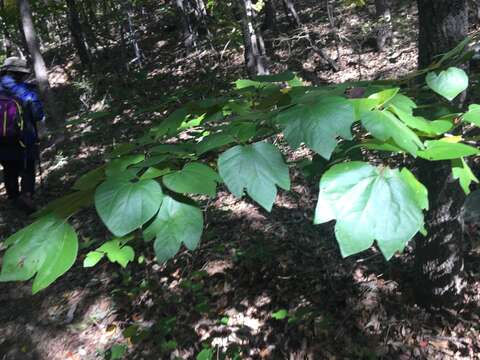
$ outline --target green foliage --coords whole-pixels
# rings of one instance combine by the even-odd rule
[[[93,267],[106,255],[110,262],[116,262],[124,268],[128,265],[129,262],[133,261],[135,256],[134,249],[130,246],[124,244],[128,241],[134,237],[128,237],[130,238],[118,239],[114,239],[105,243],[97,249],[88,253],[84,261],[83,266],[86,267]]]
[[[141,180],[133,182],[120,177],[110,179],[99,185],[95,193],[95,206],[100,217],[111,232],[116,236],[120,237],[128,234],[134,230],[139,228],[153,217],[160,207],[163,197],[163,192],[158,182],[151,180]]]
[[[467,74],[461,69],[452,67],[445,70],[441,71],[439,75],[433,72],[427,73],[426,81],[427,85],[435,92],[444,97],[451,102],[454,98],[462,92],[467,89],[469,80]]]
[[[289,190],[290,186],[290,181],[288,167],[284,162],[280,153],[274,145],[263,142],[259,142],[251,145],[242,146],[238,145],[225,152],[219,157],[218,164],[220,174],[228,188],[235,196],[241,197],[245,188],[249,196],[257,202],[268,211],[270,211],[275,200],[277,192],[276,184],[285,190]]]
[[[4,243],[9,247],[3,258],[2,269],[0,276],[0,282],[11,281],[23,281],[28,280],[35,276],[32,288],[34,294],[52,283],[72,266],[76,258],[78,249],[78,241],[77,236],[73,228],[64,220],[51,215],[42,218],[8,238]]]
[[[320,191],[315,214],[315,223],[319,224],[336,219],[335,233],[340,246],[341,253],[345,257],[359,252],[371,247],[375,239],[386,259],[390,259],[396,251],[402,250],[406,244],[417,232],[423,228],[423,217],[422,210],[428,202],[426,191],[416,192],[409,183],[401,175],[400,171],[390,169],[386,167],[374,167],[364,162],[349,162],[332,166],[322,177],[320,184]]]
[[[418,232],[425,233],[423,213],[428,207],[428,191],[407,168],[395,168],[412,162],[399,163],[404,157],[420,157],[430,161],[451,160],[453,175],[467,194],[471,184],[478,181],[467,164],[468,157],[478,155],[480,151],[452,133],[464,122],[478,126],[479,105],[471,105],[468,112],[438,117],[438,106],[433,106],[419,116],[420,110],[412,99],[397,86],[368,86],[365,98],[348,99],[344,94],[349,84],[306,88],[292,72],[237,81],[233,90],[219,98],[190,102],[174,111],[161,122],[152,126],[138,141],[120,145],[109,154],[106,163],[82,176],[74,183],[73,192],[52,202],[36,214],[39,219],[7,240],[0,281],[27,280],[37,274],[32,288],[36,292],[49,285],[72,265],[77,255],[77,242],[74,230],[64,221],[80,210],[94,204],[100,218],[114,237],[86,255],[84,266],[93,266],[104,257],[125,267],[134,257],[134,242],[126,246],[127,241],[142,234],[145,241],[152,241],[158,262],[164,262],[176,255],[183,246],[192,251],[199,245],[204,226],[202,211],[190,196],[202,205],[205,197],[215,197],[218,184],[224,184],[233,195],[241,198],[245,193],[266,210],[272,210],[279,187],[287,191],[290,187],[289,166],[297,165],[311,176],[321,176],[319,197],[315,214],[315,224],[336,220],[335,233],[343,257],[368,249],[375,242],[388,260]],[[440,73],[427,75],[428,85],[436,92],[450,100],[463,91],[468,82],[460,69],[452,68]],[[300,147],[306,156],[286,165],[283,152]],[[376,166],[367,163],[372,151],[381,151],[386,163]],[[201,300],[196,306],[205,310]],[[403,155],[390,159],[388,154]],[[446,56],[458,56],[457,51]]]
[[[151,240],[155,237],[154,247],[158,262],[163,262],[174,256],[178,251],[183,242],[189,250],[193,250],[198,246],[203,229],[203,217],[201,212],[197,207],[177,201],[170,197],[166,196],[155,219],[144,232],[144,236],[147,241]]]

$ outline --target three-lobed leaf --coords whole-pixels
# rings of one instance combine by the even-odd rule
[[[298,104],[282,112],[277,116],[277,120],[284,128],[284,133],[288,142],[293,148],[297,148],[303,143],[326,159],[330,159],[333,152],[337,145],[337,137],[340,136],[345,139],[352,140],[351,127],[355,120],[355,110],[353,104],[344,98],[338,97],[324,97],[311,104]]]
[[[203,229],[203,216],[201,210],[194,206],[180,202],[166,195],[160,209],[155,219],[144,231],[144,237],[147,242],[155,238],[154,247],[155,253],[159,262],[164,262],[176,255],[179,250],[182,243],[190,250],[194,250],[197,246],[200,240]]]
[[[428,204],[426,191],[413,181],[401,175],[400,171],[384,167],[377,167],[361,162],[350,162],[333,166],[321,177],[319,197],[315,213],[315,223],[319,224],[336,219],[335,233],[341,252],[344,257],[363,251],[372,246],[375,240],[386,259],[390,259],[395,252],[403,250],[407,242],[419,231],[423,229],[424,222],[422,209]]]
[[[277,192],[276,184],[286,190],[290,190],[290,182],[288,166],[285,163],[280,152],[274,145],[264,142],[258,142],[254,144],[244,146],[238,145],[228,150],[219,156],[218,163],[219,172],[221,177],[232,194],[238,197],[242,197],[245,189],[248,195],[268,211],[270,211],[275,200]]]

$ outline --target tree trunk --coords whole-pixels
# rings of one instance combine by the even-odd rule
[[[270,30],[276,32],[277,30],[277,18],[276,1],[274,0],[268,0],[265,5],[265,12],[264,21],[262,26],[262,30]]]
[[[284,8],[284,10],[289,21],[292,27],[296,28],[301,26],[303,24],[302,23],[294,5],[293,0],[282,0]]]
[[[75,48],[79,57],[83,67],[89,69],[91,64],[89,51],[86,45],[85,39],[81,24],[79,18],[78,12],[76,6],[75,0],[66,0],[68,10],[69,26]]]
[[[245,51],[244,49],[245,65],[249,76],[263,75],[269,73],[268,68],[263,37],[260,31],[256,31],[253,6],[251,0],[241,0],[243,8],[243,17],[242,24],[244,41]]]
[[[420,168],[419,180],[428,188],[430,201],[430,209],[427,215],[427,224],[428,236],[417,240],[418,246],[415,255],[415,266],[417,278],[417,285],[415,291],[418,303],[427,307],[450,307],[460,303],[462,299],[463,277],[463,255],[462,232],[458,217],[464,197],[459,184],[451,180],[451,170],[449,164],[422,162]],[[418,41],[419,55],[419,67],[423,68],[431,64],[435,57],[450,50],[466,37],[468,27],[467,0],[417,0],[419,15],[419,37]]]
[[[462,230],[459,220],[460,212],[465,196],[459,184],[452,179],[450,164],[429,163],[423,160],[419,176],[420,181],[427,187],[429,192],[430,208],[426,217],[428,236],[417,238],[417,245],[415,256],[416,285],[414,290],[418,304],[428,308],[433,307],[438,308],[455,306],[461,303],[464,285],[463,274],[463,241]]]
[[[191,53],[194,49],[196,45],[198,34],[194,25],[191,20],[190,13],[190,5],[187,0],[175,0],[176,6],[179,12],[180,20],[182,28],[182,33],[183,43],[187,53]]]
[[[418,62],[420,68],[424,68],[431,64],[435,56],[450,50],[463,40],[467,36],[468,26],[468,7],[467,0],[417,0],[419,19],[419,34],[418,45],[419,53]]]
[[[54,100],[51,92],[46,65],[40,50],[38,40],[33,23],[30,6],[28,0],[17,0],[20,11],[22,26],[29,52],[31,56],[33,64],[35,75],[39,90],[40,95],[46,106],[46,110],[50,117],[50,122],[55,130],[63,130],[65,125],[60,109]]]

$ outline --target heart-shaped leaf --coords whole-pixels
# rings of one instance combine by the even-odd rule
[[[458,95],[462,92],[468,87],[469,81],[468,77],[464,70],[455,67],[451,67],[446,70],[441,71],[439,75],[433,72],[428,73],[426,77],[426,82],[429,88],[438,94],[450,101],[454,99]]]
[[[288,166],[284,162],[281,154],[274,145],[264,142],[259,142],[252,145],[242,146],[238,145],[221,154],[218,160],[218,166],[220,175],[231,192],[238,197],[242,197],[245,188],[249,196],[268,211],[270,211],[275,200],[277,192],[276,184],[287,191],[290,187],[290,182]]]
[[[397,169],[393,169],[382,167],[375,167],[363,162],[350,162],[336,165],[329,169],[322,177],[320,183],[320,192],[315,214],[315,223],[319,224],[336,219],[335,233],[343,257],[358,253],[369,248],[375,240],[386,259],[390,259],[395,252],[403,250],[406,244],[416,233],[422,229],[424,224],[422,208],[428,203],[425,191],[414,191],[419,185],[414,186],[412,181],[404,178]]]
[[[154,180],[142,180],[135,182],[131,182],[121,178],[112,178],[101,184],[97,189],[95,195],[95,206],[100,217],[111,232],[116,236],[121,237],[140,227],[153,217],[160,207],[163,197],[162,189],[158,183]]]
[[[77,256],[78,248],[78,241],[76,233],[70,225],[63,219],[58,218],[53,215],[49,215],[38,220],[32,224],[16,233],[6,240],[5,244],[9,246],[3,258],[2,269],[0,275],[0,282],[11,281],[25,281],[30,279],[36,274],[32,287],[32,291],[34,294],[48,286],[67,271],[73,264]]]

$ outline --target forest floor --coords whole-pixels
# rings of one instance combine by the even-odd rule
[[[319,185],[307,181],[301,173],[294,171],[291,192],[280,192],[272,212],[268,214],[246,198],[237,199],[224,190],[204,206],[206,228],[200,247],[193,253],[185,250],[165,265],[155,264],[149,244],[137,248],[137,257],[144,257],[143,263],[133,262],[127,269],[105,262],[89,269],[82,268],[84,253],[109,237],[107,231],[95,218],[93,210],[86,210],[73,218],[73,225],[79,230],[82,252],[74,267],[49,288],[32,297],[29,283],[0,283],[0,360],[169,359],[319,359],[480,359],[480,258],[468,255],[465,266],[468,282],[463,309],[430,313],[416,306],[412,297],[412,246],[388,263],[376,249],[342,260],[330,225],[315,226],[311,223]],[[65,193],[79,175],[103,163],[106,154],[115,144],[130,141],[184,100],[203,94],[214,94],[225,89],[243,73],[242,51],[233,47],[215,52],[207,48],[187,57],[183,55],[178,40],[161,29],[153,29],[142,45],[148,61],[145,69],[126,74],[105,69],[97,69],[97,76],[80,79],[73,64],[53,67],[51,78],[68,111],[67,141],[60,149],[46,146],[42,153],[44,185],[39,189],[38,200],[41,205]],[[371,19],[367,10],[335,9],[342,70],[335,73],[327,68],[315,52],[305,50],[301,34],[289,32],[268,39],[276,52],[271,58],[277,71],[292,69],[307,81],[317,84],[378,78],[394,78],[416,69],[415,9],[399,1],[394,12],[396,36],[381,54],[361,46]],[[301,15],[312,33],[332,44],[335,37],[320,2],[311,0]],[[1,202],[0,235],[3,239],[31,221]],[[337,48],[333,45],[325,48],[332,57],[337,57]]]

